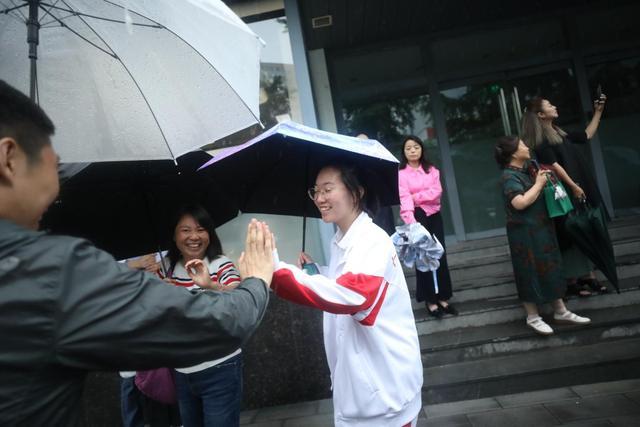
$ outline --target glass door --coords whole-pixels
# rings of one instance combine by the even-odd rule
[[[570,129],[581,122],[581,112],[576,81],[572,69],[568,67],[534,74],[510,75],[505,73],[502,79],[488,82],[465,84],[440,91],[445,114],[452,161],[458,189],[466,238],[471,239],[502,233],[505,222],[504,210],[498,181],[500,173],[493,157],[493,148],[498,138],[507,135],[518,135],[524,106],[529,99],[535,96],[543,96],[559,107],[559,125]]]
[[[604,161],[612,199],[613,207],[617,214],[636,213],[640,211],[640,146],[637,135],[640,134],[640,57],[632,57],[623,59],[597,63],[588,67],[587,71],[591,93],[595,93],[597,85],[601,85],[603,91],[608,97],[606,108],[599,129],[598,134],[602,148]]]
[[[427,157],[441,172],[441,182],[443,186],[443,191],[447,192],[441,160],[439,142],[435,131],[431,109],[430,94],[425,94],[397,97],[388,97],[384,99],[373,100],[369,99],[348,103],[343,106],[340,119],[340,131],[346,134],[355,135],[359,133],[363,133],[382,142],[399,160],[402,155],[402,144],[405,135],[415,135],[422,139],[424,143]],[[454,234],[448,198],[443,192],[441,209],[444,223],[445,235],[450,236]],[[397,225],[401,223],[399,216],[399,206],[395,206],[394,211]]]

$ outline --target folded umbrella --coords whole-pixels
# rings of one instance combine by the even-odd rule
[[[436,236],[428,232],[425,227],[418,223],[413,223],[396,227],[396,231],[391,237],[400,261],[406,266],[410,268],[415,267],[422,272],[438,270],[440,264],[439,260],[444,253],[444,248],[438,240]]]
[[[604,214],[601,207],[593,207],[584,202],[578,203],[575,210],[568,214],[564,222],[564,230],[570,236],[571,240],[595,265],[607,278],[619,294],[619,288],[614,250],[611,241],[606,224]]]

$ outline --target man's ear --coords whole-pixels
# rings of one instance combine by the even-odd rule
[[[16,141],[12,138],[8,137],[0,138],[0,180],[12,180],[16,172],[17,160],[20,154],[20,150]]]

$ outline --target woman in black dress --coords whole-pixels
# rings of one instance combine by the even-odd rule
[[[593,137],[597,130],[603,113],[606,96],[602,95],[594,104],[594,116],[584,131],[567,133],[553,123],[558,117],[558,110],[546,99],[537,96],[528,102],[522,125],[522,140],[534,151],[539,162],[550,166],[567,188],[573,194],[574,204],[584,199],[593,207],[604,209],[601,196],[593,173],[586,158],[576,144],[584,144]],[[559,217],[556,221],[558,237],[562,252],[565,275],[568,281],[568,293],[589,297],[593,291],[606,293],[607,288],[596,281],[592,264],[584,254],[571,242],[571,238],[563,232],[562,222],[565,217]]]
[[[406,136],[404,140],[398,178],[400,201],[400,215],[403,221],[407,224],[418,222],[437,237],[445,250],[440,260],[440,264],[435,274],[431,271],[423,272],[416,268],[416,299],[419,303],[426,300],[426,308],[429,315],[439,319],[445,314],[457,315],[458,311],[449,302],[452,296],[452,283],[448,267],[446,251],[443,220],[440,212],[441,208],[442,186],[440,180],[440,172],[427,158],[422,140],[416,136]]]

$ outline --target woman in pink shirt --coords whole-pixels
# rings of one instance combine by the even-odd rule
[[[399,188],[401,207],[400,213],[401,217],[406,224],[417,222],[421,224],[430,232],[435,235],[444,247],[444,232],[442,216],[440,212],[442,189],[438,169],[427,160],[422,140],[415,136],[406,136],[403,145],[403,154],[399,169]],[[416,298],[418,302],[426,301],[426,307],[429,314],[439,319],[445,314],[457,315],[457,311],[448,301],[452,295],[452,288],[445,250],[434,280],[432,272],[422,272],[416,269]]]

